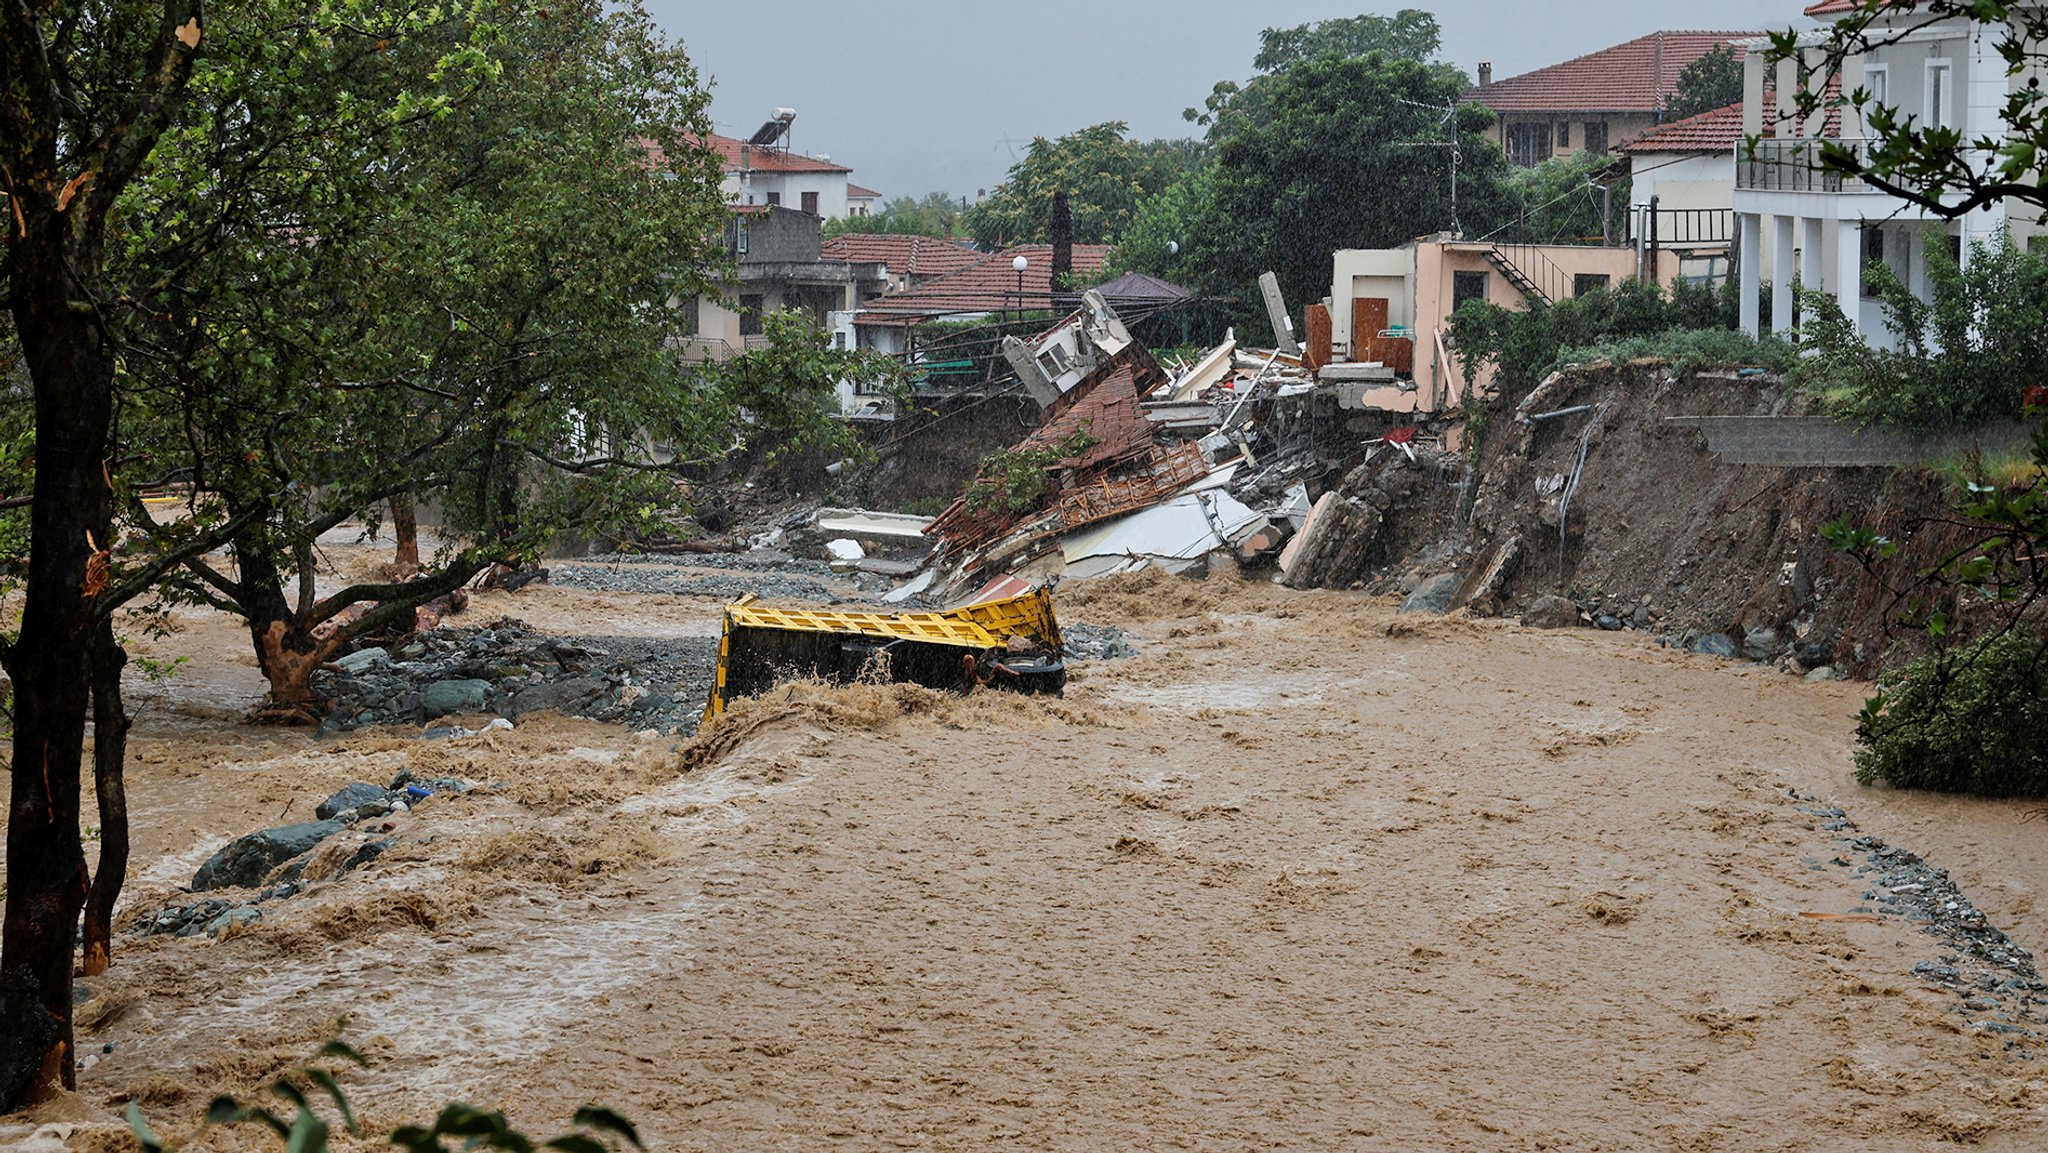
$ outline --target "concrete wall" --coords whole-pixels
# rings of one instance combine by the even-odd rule
[[[781,207],[800,211],[804,191],[819,192],[819,210],[817,214],[821,219],[844,218],[848,212],[848,174],[843,172],[799,173],[770,172],[754,170],[744,183],[737,172],[727,172],[721,185],[729,200],[739,204],[768,204],[770,192],[778,195]]]

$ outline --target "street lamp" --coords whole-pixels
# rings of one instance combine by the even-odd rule
[[[1024,298],[1024,275],[1029,263],[1026,257],[1020,254],[1013,259],[1012,266],[1016,274],[1016,291],[1020,314],[1023,310]]]

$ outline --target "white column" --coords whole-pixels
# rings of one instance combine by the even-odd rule
[[[1759,334],[1758,318],[1760,303],[1761,265],[1761,217],[1754,213],[1737,213],[1736,218],[1738,230],[1739,328],[1753,337]]]
[[[1743,81],[1742,130],[1745,138],[1759,136],[1762,131],[1765,114],[1763,99],[1765,72],[1764,54],[1760,52],[1748,52],[1743,61],[1744,77]]]
[[[1834,283],[1829,287],[1852,327],[1860,332],[1862,264],[1861,223],[1857,220],[1841,220],[1837,226],[1837,269]]]
[[[1802,218],[1800,253],[1799,278],[1804,287],[1811,289],[1819,289],[1824,285],[1823,261],[1825,228],[1822,218]]]
[[[1773,291],[1771,313],[1771,331],[1782,335],[1792,329],[1793,299],[1792,283],[1796,273],[1793,256],[1795,217],[1783,215],[1773,216]]]

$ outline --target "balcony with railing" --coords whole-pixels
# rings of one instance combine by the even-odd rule
[[[1745,143],[1735,144],[1736,189],[1763,191],[1838,193],[1866,193],[1876,191],[1857,177],[1820,168],[1820,150],[1825,143],[1850,149],[1860,162],[1866,158],[1871,141],[1866,138],[1797,137],[1758,140],[1752,149]]]

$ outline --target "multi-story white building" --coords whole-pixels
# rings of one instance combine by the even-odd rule
[[[1740,298],[1745,331],[1758,332],[1761,289],[1768,267],[1772,290],[1767,328],[1781,332],[1793,326],[1793,281],[1830,293],[1867,341],[1887,347],[1894,341],[1864,271],[1881,261],[1915,293],[1927,297],[1927,244],[1945,244],[1966,263],[1972,244],[2004,233],[2023,243],[2040,230],[2031,208],[1998,201],[1952,221],[1855,178],[1817,171],[1814,162],[1819,139],[1832,138],[1853,149],[1868,148],[1866,115],[1853,105],[1803,118],[1793,114],[1802,73],[1817,70],[1825,31],[1802,37],[1803,58],[1766,65],[1763,41],[1752,42],[1744,63],[1743,137],[1751,139],[1776,129],[1750,152],[1737,143],[1733,200],[1739,257]],[[1843,93],[1865,92],[1915,126],[1956,128],[1964,142],[2005,139],[2008,129],[2001,115],[2009,93],[2028,84],[2033,74],[2011,76],[1997,46],[2006,29],[1959,16],[1936,20],[1905,6],[1873,25],[1870,50],[1843,62],[1836,76],[1808,75],[1807,85],[1837,84]],[[1822,21],[1855,9],[1854,0],[1824,0],[1804,10]]]

